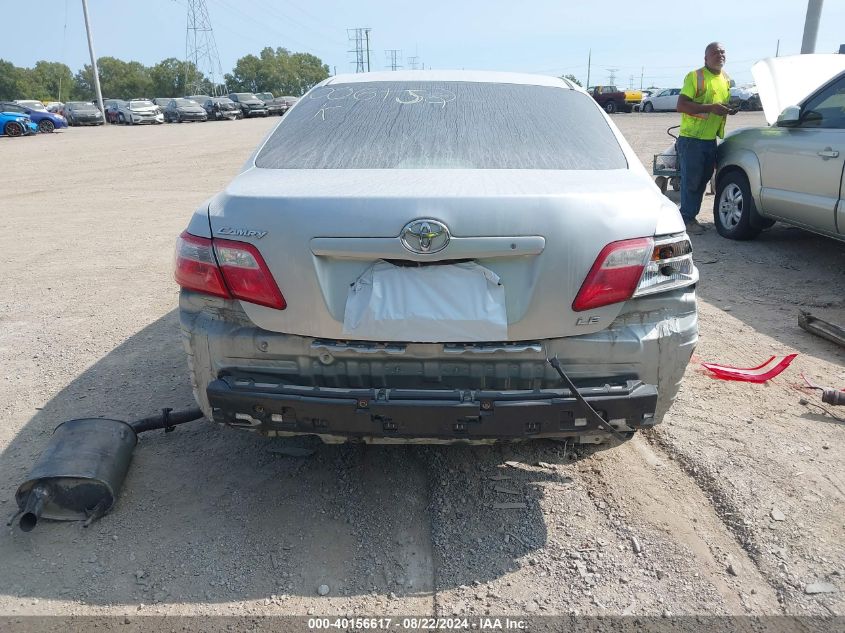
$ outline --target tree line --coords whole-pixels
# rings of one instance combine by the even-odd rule
[[[232,72],[224,75],[224,84],[216,86],[196,68],[195,64],[170,57],[150,67],[135,61],[125,61],[112,57],[98,57],[101,90],[104,98],[165,97],[228,92],[271,92],[277,95],[300,96],[313,86],[329,76],[329,68],[316,56],[305,53],[292,53],[281,47],[264,47],[258,56],[250,54],[238,59]],[[0,100],[33,99],[45,101],[93,100],[95,96],[92,66],[88,64],[74,74],[68,66],[60,62],[38,61],[33,68],[18,67],[0,58]]]

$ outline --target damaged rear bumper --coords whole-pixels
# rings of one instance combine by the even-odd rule
[[[587,414],[567,389],[498,391],[486,390],[359,389],[297,386],[255,376],[225,376],[211,382],[206,391],[215,422],[272,434],[314,434],[348,439],[379,437],[403,440],[513,440],[539,438],[561,438],[606,433]],[[622,432],[654,426],[657,401],[657,387],[633,380],[621,384],[579,388],[579,392],[605,420]]]

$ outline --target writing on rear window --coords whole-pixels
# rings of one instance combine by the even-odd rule
[[[571,170],[626,169],[628,161],[600,109],[588,95],[562,87],[496,83],[431,81],[403,82],[384,81],[328,85],[313,89],[287,114],[256,157],[255,165],[261,168],[292,169],[536,169]]]

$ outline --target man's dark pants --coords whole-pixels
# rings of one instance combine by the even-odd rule
[[[681,181],[681,214],[685,222],[694,220],[699,211],[706,188],[712,176],[715,165],[717,140],[704,140],[681,136],[677,142],[677,149],[680,163]]]

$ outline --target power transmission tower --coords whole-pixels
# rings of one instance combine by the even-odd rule
[[[371,29],[366,27],[347,29],[348,38],[352,49],[347,52],[355,54],[356,73],[369,72],[370,68],[369,35]]]
[[[390,70],[395,71],[402,67],[399,61],[401,61],[402,51],[399,49],[389,49],[385,51],[385,52],[390,68]]]
[[[619,68],[608,68],[609,75],[608,82],[609,85],[615,85],[616,78],[616,74],[615,74],[618,69]]]
[[[634,76],[632,73],[629,78],[629,84],[628,88],[631,89],[633,89],[634,85]]]
[[[223,73],[205,0],[187,0],[185,87],[187,94],[201,94],[205,88],[202,82],[203,75],[211,81],[211,95],[225,94],[226,90],[223,84]],[[191,77],[188,62],[193,63],[197,72]]]
[[[407,61],[409,68],[412,70],[417,70],[419,65],[419,57],[417,56],[410,56]]]

